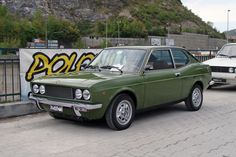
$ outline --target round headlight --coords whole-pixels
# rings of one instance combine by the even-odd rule
[[[80,89],[76,89],[75,94],[75,98],[77,99],[81,99],[82,97],[82,91]]]
[[[232,73],[234,73],[234,68],[229,68],[229,72]]]
[[[39,93],[39,86],[36,84],[34,84],[33,87],[33,91],[35,94]]]
[[[45,94],[45,86],[43,85],[42,84],[39,88],[40,95],[41,94]]]
[[[84,100],[89,100],[91,96],[89,91],[88,90],[84,90],[83,92],[83,96]]]

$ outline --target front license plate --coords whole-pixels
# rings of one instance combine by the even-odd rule
[[[50,110],[58,112],[63,112],[63,107],[54,105],[50,105]]]
[[[226,83],[226,80],[225,79],[221,79],[213,78],[213,81],[218,82]]]

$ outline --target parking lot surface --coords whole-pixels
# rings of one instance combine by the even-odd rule
[[[205,91],[204,96],[204,101],[202,109],[197,112],[190,112],[185,109],[184,103],[177,104],[153,111],[147,112],[137,115],[133,123],[129,129],[122,131],[114,131],[109,129],[103,121],[85,122],[85,123],[62,120],[56,120],[44,113],[15,118],[6,119],[0,120],[0,157],[41,157],[45,156],[56,157],[160,157],[221,157],[236,157],[236,86],[224,86]]]

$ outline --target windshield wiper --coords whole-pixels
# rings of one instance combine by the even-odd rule
[[[236,58],[236,55],[232,55],[234,56],[229,56],[229,58]]]
[[[85,69],[94,69],[99,71],[100,72],[101,71],[100,67],[96,65],[97,66],[92,65],[88,65]]]
[[[105,65],[107,66],[102,66],[99,68],[108,69],[112,69],[113,68],[119,70],[121,73],[122,75],[123,72],[120,68],[112,65]]]
[[[228,57],[230,56],[223,54],[219,54],[219,56],[223,56]]]

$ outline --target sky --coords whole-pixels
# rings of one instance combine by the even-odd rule
[[[208,21],[213,22],[213,27],[215,27],[218,31],[223,32],[227,30],[227,14],[228,10],[230,10],[229,15],[229,30],[236,29],[236,0],[181,0],[184,6],[185,6],[189,9],[193,11],[192,12],[202,18],[202,20],[206,22]]]

